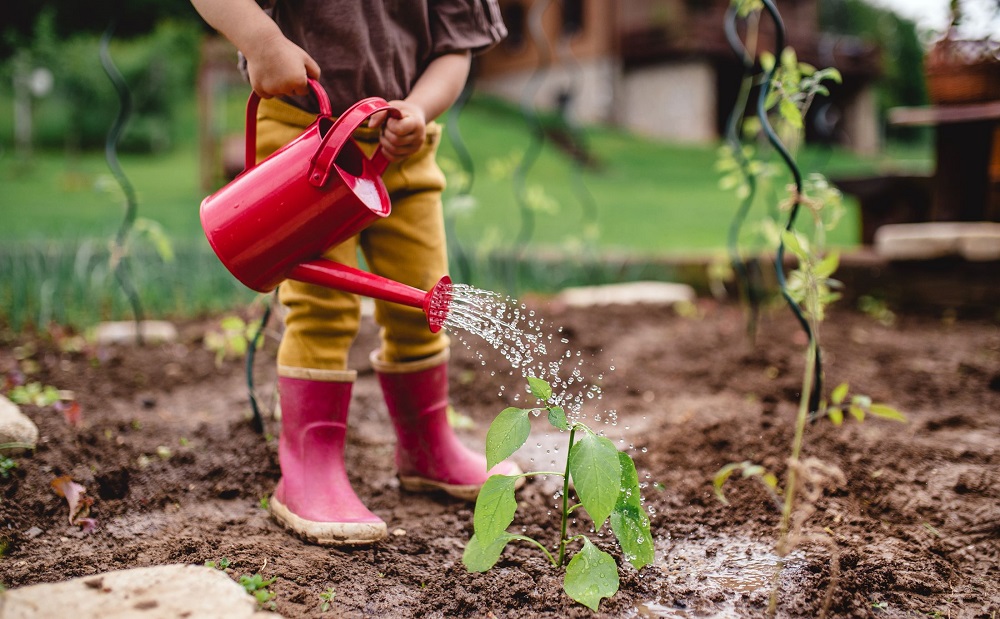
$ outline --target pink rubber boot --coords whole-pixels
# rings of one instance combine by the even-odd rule
[[[271,514],[280,524],[307,541],[323,545],[360,545],[373,543],[387,537],[386,524],[366,508],[353,491],[345,470],[344,451],[347,418],[355,372],[307,370],[295,368],[280,368],[278,380],[282,415],[279,442],[279,459],[282,476],[269,502]]]
[[[487,478],[492,474],[519,475],[522,471],[513,461],[505,460],[487,472],[485,456],[475,452],[464,446],[455,434],[447,419],[448,395],[448,379],[447,364],[449,353],[447,349],[441,353],[420,361],[401,363],[390,363],[381,360],[377,351],[373,352],[370,358],[378,377],[397,436],[396,462],[401,488],[412,491],[442,491],[457,498],[474,501]],[[517,485],[524,483],[521,477]]]

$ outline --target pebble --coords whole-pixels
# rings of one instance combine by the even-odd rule
[[[29,445],[32,450],[37,443],[39,434],[37,427],[27,416],[22,413],[20,407],[0,394],[0,443],[20,443]],[[4,455],[19,453],[24,450],[11,449],[3,451]]]

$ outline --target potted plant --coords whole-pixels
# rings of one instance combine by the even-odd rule
[[[977,37],[965,33],[965,20],[969,17],[967,9],[972,6],[973,0],[950,0],[950,23],[943,35],[930,46],[925,61],[925,70],[928,92],[932,103],[939,104],[975,103],[1000,99],[1000,44],[995,33]],[[1000,14],[1000,0],[976,0],[995,17]]]

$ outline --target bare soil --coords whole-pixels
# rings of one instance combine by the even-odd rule
[[[726,463],[752,460],[784,476],[804,365],[804,340],[786,308],[765,312],[754,346],[748,341],[742,309],[701,300],[694,314],[643,305],[575,309],[540,300],[530,303],[605,375],[600,409],[618,411],[617,425],[600,426],[636,459],[656,540],[657,562],[640,572],[621,564],[621,591],[593,614],[561,593],[561,576],[531,547],[510,545],[493,571],[470,575],[460,561],[472,528],[472,506],[446,497],[402,493],[392,468],[394,439],[367,355],[377,343],[374,325],[367,321],[351,357],[358,371],[346,460],[357,494],[390,525],[390,539],[368,549],[331,549],[308,545],[287,535],[260,505],[279,479],[275,420],[269,419],[264,437],[252,429],[242,360],[217,362],[202,340],[221,317],[183,323],[177,344],[60,350],[60,335],[6,336],[0,348],[0,371],[11,377],[27,358],[38,365],[28,378],[74,392],[83,420],[73,427],[55,407],[23,407],[40,428],[41,442],[0,485],[1,582],[9,588],[138,566],[229,560],[231,577],[257,573],[274,578],[275,610],[286,617],[763,617],[778,559],[773,551],[779,513],[765,492],[747,480],[728,485],[728,507],[713,497],[712,478]],[[831,551],[839,557],[829,616],[995,618],[1000,612],[1000,334],[996,320],[904,315],[887,327],[865,314],[833,311],[822,331],[828,386],[843,382],[906,413],[908,424],[873,419],[809,425],[804,455],[841,468],[847,482],[823,490],[807,527],[812,536],[790,555],[779,579],[778,617],[816,617],[831,579]],[[469,349],[454,340],[451,395],[455,408],[475,423],[461,435],[480,447],[489,423],[523,382],[486,344]],[[520,490],[516,527],[550,544],[557,526],[550,483],[536,480]],[[88,534],[69,524],[67,504],[50,489],[50,481],[68,474],[93,496],[98,529]],[[550,467],[546,451],[565,437],[545,434],[539,422],[539,434],[519,457],[526,468]],[[256,377],[266,405],[271,403],[274,337],[258,356]],[[330,611],[322,614],[320,594],[333,588]],[[604,534],[593,539],[610,551],[613,538]]]

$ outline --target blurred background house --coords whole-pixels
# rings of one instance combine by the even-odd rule
[[[550,110],[562,107],[578,121],[609,123],[650,137],[690,143],[712,143],[720,137],[741,85],[742,65],[725,40],[721,26],[729,0],[630,0],[624,3],[607,0],[499,0],[509,35],[504,42],[479,58],[476,87],[480,91]],[[878,45],[860,37],[820,32],[819,0],[786,0],[781,7],[790,45],[795,48],[801,60],[820,67],[836,66],[845,78],[843,84],[832,89],[831,96],[810,111],[809,137],[834,142],[863,154],[875,153],[880,147],[880,121],[873,87],[882,72]],[[760,49],[773,51],[773,28],[766,18],[761,23]]]

